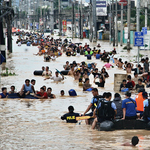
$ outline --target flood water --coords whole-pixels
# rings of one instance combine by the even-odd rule
[[[13,37],[13,52],[12,57],[7,60],[6,66],[10,69],[17,74],[17,76],[9,77],[2,77],[2,86],[6,86],[9,90],[11,85],[15,85],[17,91],[19,91],[24,83],[25,78],[36,79],[35,89],[39,90],[41,86],[46,85],[46,87],[50,87],[53,89],[52,93],[56,94],[56,99],[52,100],[8,99],[0,99],[0,150],[22,150],[39,150],[43,149],[46,150],[53,149],[51,150],[87,149],[91,149],[95,150],[100,149],[117,149],[122,150],[131,149],[146,150],[150,149],[150,131],[144,130],[124,130],[108,132],[104,132],[95,130],[91,130],[91,126],[87,125],[86,126],[83,120],[80,125],[78,124],[68,124],[60,119],[61,115],[67,112],[68,105],[73,105],[75,109],[75,112],[83,113],[87,107],[90,103],[92,97],[92,93],[83,92],[81,87],[78,87],[78,83],[71,77],[67,76],[63,82],[57,84],[50,80],[44,81],[44,78],[40,76],[34,76],[33,73],[34,70],[41,70],[41,66],[49,66],[53,73],[53,76],[56,68],[59,70],[63,70],[63,66],[67,60],[71,62],[75,60],[79,63],[80,62],[85,60],[88,63],[93,62],[97,63],[97,66],[100,70],[105,63],[99,61],[94,58],[88,62],[84,56],[76,57],[66,57],[64,54],[55,61],[53,62],[44,62],[43,56],[36,56],[32,54],[38,52],[37,47],[26,47],[26,44],[19,47],[15,44],[17,37]],[[109,91],[114,94],[113,87],[114,89],[114,73],[126,73],[125,71],[115,68],[108,70],[110,77],[106,81],[105,88],[98,88],[101,95],[104,91]],[[122,56],[123,60],[133,60],[133,56],[137,54],[137,49],[132,50],[130,53],[124,51],[118,46],[117,51],[119,52],[118,56]],[[139,137],[140,141],[136,148],[129,147],[125,147],[119,146],[125,142],[130,142],[131,138],[135,135]],[[100,42],[102,46],[101,49],[108,51],[112,50],[114,48],[107,42]],[[71,89],[75,89],[78,95],[77,97],[69,97],[67,91]],[[63,89],[65,92],[65,97],[60,97],[60,91]],[[93,75],[90,75],[90,79],[93,87],[97,87],[93,83]],[[143,51],[140,53],[148,54],[148,51]],[[83,43],[88,42],[88,40],[83,40]],[[75,39],[74,41],[80,41]]]

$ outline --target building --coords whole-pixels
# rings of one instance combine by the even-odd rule
[[[140,0],[141,7],[146,7],[146,1],[148,6],[149,4],[150,6],[150,1],[148,0]]]
[[[61,0],[61,5],[63,8],[72,7],[72,0]]]

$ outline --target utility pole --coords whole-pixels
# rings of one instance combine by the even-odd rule
[[[75,7],[75,3],[74,6],[74,33],[76,39],[76,18]]]
[[[121,33],[120,46],[124,45],[123,44],[123,2],[121,2]]]
[[[8,49],[11,54],[12,52],[12,24],[11,26],[12,22],[11,14],[9,14],[7,20],[7,51]],[[11,7],[11,0],[8,1],[10,2],[7,2],[7,6],[10,7]]]
[[[78,38],[80,38],[80,9],[79,0],[78,3]]]
[[[140,0],[137,0],[136,14],[137,15],[136,18],[137,16],[136,21],[136,26],[137,24],[136,28],[138,29],[136,29],[138,33],[140,30]],[[140,47],[138,45],[138,66],[139,64],[139,55]],[[138,72],[139,74],[139,70],[138,68]]]
[[[82,0],[81,1],[80,6],[81,10],[81,14],[80,18],[81,16],[80,20],[81,18],[80,23],[80,27],[81,25],[80,32],[80,38],[83,39],[83,18],[82,5]]]
[[[74,32],[74,1],[72,1],[72,40],[74,36],[73,30]]]
[[[58,13],[59,17],[59,34],[61,37],[62,33],[62,29],[61,18],[61,0],[59,0],[59,15]]]
[[[112,0],[112,34],[113,42],[113,46],[115,46],[115,34],[114,21],[114,0]]]
[[[115,22],[116,26],[115,34],[116,40],[116,46],[118,46],[118,12],[117,7],[118,3],[117,0],[116,1],[116,24]]]
[[[109,39],[109,43],[111,46],[111,19],[112,15],[111,10],[111,3],[110,1],[109,10],[110,8],[109,17],[109,32],[110,30]]]
[[[145,27],[147,27],[147,8],[148,10],[147,6],[148,8],[147,4],[147,0],[146,0],[145,5]]]
[[[53,32],[54,28],[54,2],[55,1],[51,0],[50,6],[51,6],[50,19],[50,27]]]
[[[42,16],[42,5],[40,8],[40,13],[39,26],[41,32],[42,28],[40,22],[41,21],[42,22],[43,21]]]
[[[92,10],[93,14],[93,42],[96,42],[97,40],[97,33],[96,35],[97,30],[97,26],[96,13],[96,0],[93,0],[93,6],[92,4],[93,8],[93,12]]]
[[[6,62],[6,54],[5,41],[3,30],[3,22],[4,21],[0,21],[0,54],[1,54],[5,57],[5,61],[3,62]],[[1,63],[0,65],[0,69],[1,71]],[[1,15],[1,10],[0,12],[0,17]],[[1,7],[3,5],[1,4],[0,4]],[[1,60],[1,55],[0,58]],[[3,20],[3,18],[1,19]],[[0,72],[0,73],[1,73],[2,72]],[[1,83],[0,82],[0,84],[1,84]]]
[[[89,20],[90,26],[90,31],[89,38],[90,42],[92,42],[93,32],[92,19],[93,18],[92,15],[92,0],[90,0],[90,16]]]
[[[128,0],[128,8],[127,19],[128,33],[127,46],[127,50],[130,50],[130,21],[131,15],[130,17],[131,13],[131,0]]]

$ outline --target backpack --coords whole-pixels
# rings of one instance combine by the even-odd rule
[[[147,117],[150,117],[150,99],[148,99],[148,106],[146,106],[143,114],[144,119],[147,119]]]
[[[70,96],[77,96],[77,94],[75,90],[74,89],[70,89],[68,92]]]
[[[114,118],[115,112],[113,108],[111,106],[112,101],[107,101],[109,102],[104,101],[104,99],[103,99],[101,100],[100,100],[97,106],[99,106],[100,102],[101,103],[101,107],[99,108],[97,108],[97,114],[98,118],[102,118],[106,120],[110,120]]]

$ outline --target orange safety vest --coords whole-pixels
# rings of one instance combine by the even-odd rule
[[[142,94],[142,92],[141,92],[136,96],[136,100],[135,98],[137,105],[137,110],[140,111],[144,111],[143,101],[144,101]]]

